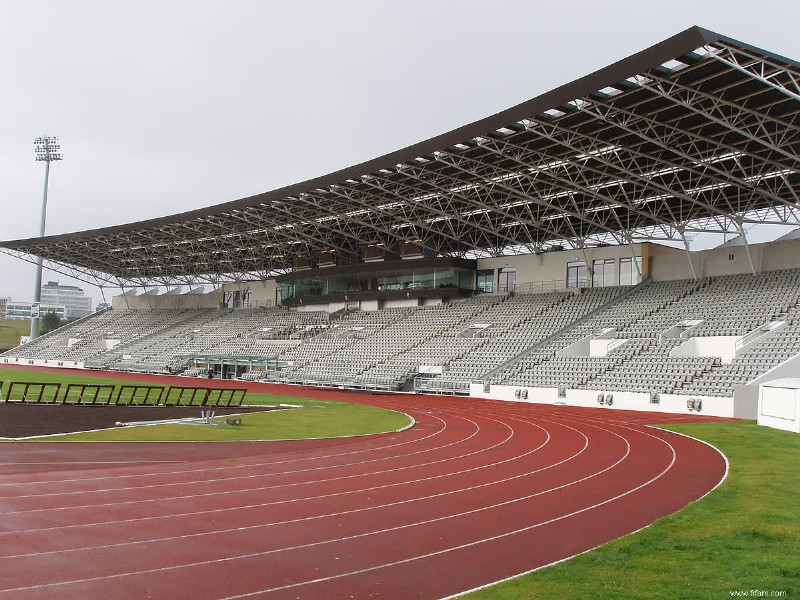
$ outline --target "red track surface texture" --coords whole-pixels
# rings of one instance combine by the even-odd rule
[[[667,415],[505,403],[472,399],[359,395],[353,399],[388,406],[412,415],[418,423],[405,432],[343,440],[215,444],[3,444],[0,466],[0,598],[413,598],[441,598],[552,563],[636,530],[704,495],[725,476],[726,462],[716,450],[694,440],[646,427],[644,423],[674,420]]]

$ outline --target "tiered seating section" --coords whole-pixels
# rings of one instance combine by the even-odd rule
[[[275,356],[286,349],[286,340],[298,343],[306,336],[327,325],[327,315],[320,312],[299,313],[277,308],[231,309],[199,309],[109,310],[66,326],[3,355],[23,360],[80,361],[88,368],[151,372],[171,371],[176,365],[179,357],[191,355],[242,356]],[[275,340],[284,340],[280,345]]]
[[[445,393],[467,393],[473,380],[513,386],[731,396],[736,386],[752,381],[800,352],[800,269],[759,274],[649,283],[630,287],[533,294],[487,294],[444,305],[348,313],[333,321],[324,313],[289,311],[281,308],[222,310],[111,310],[82,320],[3,355],[4,360],[82,361],[87,367],[160,372],[179,364],[179,357],[194,355],[275,359],[278,369],[245,373],[244,378],[264,378],[279,382],[367,388],[408,389],[415,382],[417,390]],[[675,350],[692,337],[733,336],[739,341],[734,359],[724,364],[720,356],[682,356]],[[590,339],[603,340],[609,347],[604,357],[585,352]]]

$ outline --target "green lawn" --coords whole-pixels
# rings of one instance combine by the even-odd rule
[[[497,600],[624,598],[639,599],[719,599],[735,597],[731,592],[747,591],[749,596],[774,597],[800,598],[800,435],[758,426],[753,422],[674,424],[665,428],[707,441],[725,453],[731,463],[729,477],[717,490],[676,514],[660,519],[643,531],[610,543],[566,562],[473,594],[469,598]]]
[[[398,430],[410,424],[410,418],[400,413],[362,405],[316,401],[304,403],[305,408],[266,412],[242,415],[242,424],[238,426],[217,426],[172,424],[119,428],[93,432],[68,435],[45,439],[60,441],[228,441],[300,439],[364,435]],[[220,423],[224,422],[224,417],[215,419]],[[290,398],[293,404],[301,404]]]
[[[45,438],[40,438],[49,441],[212,441],[298,439],[363,435],[396,431],[409,425],[412,421],[408,416],[394,411],[363,405],[267,394],[247,393],[246,404],[268,405],[285,404],[299,405],[303,408],[243,415],[241,426],[209,426],[182,424],[169,424],[110,429],[102,431]],[[0,381],[51,382],[62,383],[62,394],[68,383],[80,383],[120,385],[127,384],[147,385],[140,382],[67,374],[5,368],[0,368]],[[200,416],[197,409],[192,416]],[[6,382],[4,390],[9,389]]]
[[[30,322],[21,320],[5,320],[0,320],[0,350],[5,350],[13,348],[19,345],[20,341],[20,336],[30,334]]]

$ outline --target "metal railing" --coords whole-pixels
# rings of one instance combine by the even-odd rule
[[[522,294],[537,293],[543,293],[568,290],[591,287],[589,278],[580,278],[577,280],[555,279],[518,283],[513,288],[513,292]]]

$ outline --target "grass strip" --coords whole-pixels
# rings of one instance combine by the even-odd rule
[[[408,425],[411,421],[405,414],[368,406],[331,402],[313,407],[245,414],[241,415],[241,426],[217,426],[186,424],[166,424],[118,428],[46,438],[40,438],[52,441],[232,441],[285,440],[353,436],[395,431]],[[223,423],[225,417],[214,419],[218,423]]]

